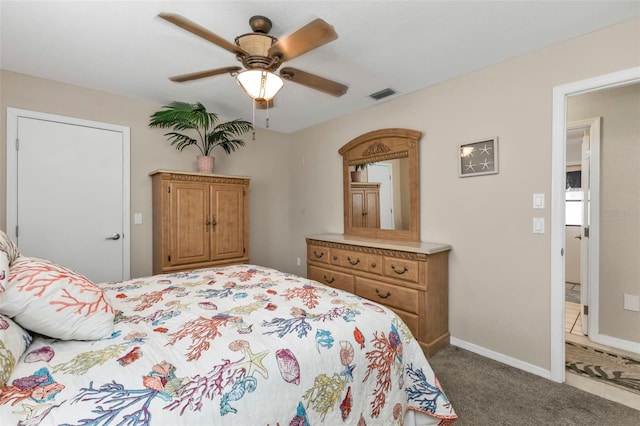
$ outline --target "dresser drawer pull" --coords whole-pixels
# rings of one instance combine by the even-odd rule
[[[372,268],[374,268],[378,265],[374,262],[372,262],[371,265]]]
[[[338,260],[338,256],[336,255],[334,255],[333,258],[334,261]]]
[[[381,294],[379,290],[376,287],[375,291],[376,293],[379,297],[384,299],[390,296],[391,296],[391,294],[388,290],[387,293],[385,295]]]
[[[325,281],[330,284],[334,282],[335,281],[335,277],[333,277],[330,279],[325,276],[327,275],[325,275],[323,276]]]
[[[314,253],[313,251],[314,255],[317,259],[318,259],[322,258],[324,254],[324,252],[320,252],[319,255],[315,250]]]
[[[347,257],[348,262],[352,265],[354,266],[360,263],[360,259],[359,258],[355,260],[355,262],[350,258],[352,257]]]
[[[395,265],[392,264],[391,267],[394,272],[400,275],[404,274],[406,272],[410,270],[405,266],[404,265],[402,270],[396,269]]]

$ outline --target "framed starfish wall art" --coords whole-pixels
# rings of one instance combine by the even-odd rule
[[[458,150],[458,169],[460,177],[466,177],[498,173],[498,137],[484,139],[477,141],[459,145]]]

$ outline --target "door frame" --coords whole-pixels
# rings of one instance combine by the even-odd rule
[[[586,93],[635,83],[640,81],[640,67],[636,67],[558,86],[553,87],[552,147],[551,210],[551,243],[550,328],[550,367],[551,379],[558,382],[565,382],[564,297],[565,289],[564,280],[565,276],[564,261],[565,202],[566,158],[566,139],[567,121],[566,106],[568,97]]]
[[[122,190],[123,202],[123,278],[126,280],[130,278],[130,165],[130,127],[88,120],[72,117],[9,107],[7,107],[7,119],[6,124],[7,130],[6,159],[7,173],[6,178],[7,182],[6,195],[6,232],[10,238],[17,240],[15,233],[18,216],[17,202],[18,188],[17,152],[15,148],[15,142],[18,138],[18,118],[25,118],[42,120],[118,132],[122,134],[123,146],[122,158],[123,164],[123,186]]]

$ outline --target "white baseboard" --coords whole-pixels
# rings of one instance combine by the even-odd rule
[[[551,372],[540,367],[508,356],[460,339],[451,336],[450,340],[450,344],[499,362],[542,377],[551,380]]]
[[[589,336],[592,341],[601,345],[619,349],[636,354],[640,354],[640,343],[635,342],[622,339],[606,335],[600,334]]]

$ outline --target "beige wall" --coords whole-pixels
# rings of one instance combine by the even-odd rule
[[[10,72],[2,70],[0,76],[0,135],[0,162],[3,166],[0,175],[0,227],[5,230],[6,220],[6,121],[6,107],[12,107],[121,125],[130,127],[131,147],[131,213],[142,213],[144,218],[143,225],[134,225],[131,220],[131,277],[137,277],[152,274],[151,180],[147,173],[156,169],[196,170],[195,157],[198,151],[187,149],[181,153],[168,143],[161,129],[147,129],[149,115],[162,106],[148,102]],[[254,262],[279,267],[281,263],[277,254],[281,252],[279,245],[288,240],[288,229],[286,225],[286,209],[280,206],[288,200],[287,136],[266,130],[259,130],[253,142],[250,135],[245,138],[247,145],[244,149],[228,156],[221,150],[213,153],[216,157],[216,171],[220,173],[246,175],[252,178],[250,198],[251,224],[251,258]]]
[[[555,86],[640,65],[640,20],[633,20],[494,66],[449,81],[375,106],[363,111],[296,133],[291,149],[294,173],[305,173],[306,179],[291,183],[291,245],[300,256],[305,252],[304,236],[313,233],[342,231],[341,192],[341,162],[337,150],[345,143],[364,132],[387,127],[406,127],[424,132],[421,143],[421,240],[449,243],[454,247],[450,257],[450,330],[454,337],[545,369],[550,369],[550,238],[552,90]],[[456,154],[458,144],[492,136],[499,136],[500,174],[463,178],[458,178]],[[532,235],[533,216],[545,217],[547,232],[543,235]],[[542,211],[532,209],[532,193],[546,193],[546,208]],[[291,266],[291,270],[304,274],[304,269]]]
[[[609,89],[570,98],[568,102],[568,121],[574,121],[602,116],[601,147],[600,235],[599,289],[599,333],[620,339],[640,343],[640,313],[622,309],[624,293],[640,296],[640,204],[640,84]]]
[[[452,244],[450,261],[450,330],[455,337],[545,369],[550,367],[550,234],[532,235],[532,217],[542,215],[550,228],[550,209],[534,212],[531,207],[533,192],[544,192],[550,204],[552,91],[554,86],[640,65],[640,20],[633,20],[380,104],[363,111],[289,135],[261,131],[250,147],[225,159],[218,171],[251,176],[251,257],[254,262],[305,275],[306,234],[343,231],[341,159],[337,152],[342,145],[362,133],[385,127],[406,127],[424,132],[421,144],[421,239]],[[142,212],[147,220],[143,226],[132,225],[132,275],[143,275],[151,272],[150,183],[146,173],[157,168],[192,169],[192,155],[177,152],[164,141],[161,132],[146,129],[148,115],[159,107],[149,103],[14,74],[3,71],[0,164],[5,164],[5,107],[11,106],[131,126],[132,190],[132,212]],[[491,136],[500,137],[500,174],[459,179],[457,171],[457,144]],[[0,178],[0,225],[5,223],[5,173]],[[297,256],[303,260],[300,266],[295,265]]]

